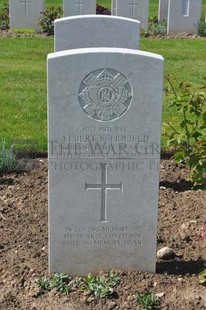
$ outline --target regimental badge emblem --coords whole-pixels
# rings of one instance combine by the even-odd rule
[[[79,101],[82,108],[85,113],[90,117],[98,121],[111,121],[117,119],[123,115],[129,109],[133,95],[132,90],[130,83],[123,74],[113,69],[109,68],[103,69],[98,69],[92,72],[85,77],[80,86],[79,91]]]

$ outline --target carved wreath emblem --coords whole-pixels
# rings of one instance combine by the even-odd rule
[[[90,117],[96,120],[101,121],[109,121],[114,120],[118,118],[124,114],[128,109],[130,105],[132,97],[132,89],[129,81],[125,78],[123,74],[113,69],[104,68],[96,70],[87,75],[82,82],[79,89],[79,101],[82,108],[85,113]]]

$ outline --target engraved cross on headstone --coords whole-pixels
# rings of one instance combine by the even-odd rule
[[[33,3],[29,0],[21,0],[20,3],[25,5],[25,14],[28,15],[28,4],[29,4]]]
[[[85,3],[85,2],[81,0],[76,1],[78,2],[74,2],[74,5],[78,5],[78,14],[81,15],[81,6],[86,4]]]
[[[133,2],[128,2],[128,7],[129,5],[132,9],[132,17],[136,16],[134,15],[135,11],[135,7],[139,4],[135,1],[137,0],[129,0]]]
[[[91,184],[85,183],[85,190],[91,190],[89,189],[97,190],[101,190],[101,217],[100,221],[103,222],[107,222],[107,190],[116,190],[114,189],[122,190],[122,182],[118,184],[111,184],[107,183],[107,165],[109,164],[104,163],[100,163],[101,171],[102,172],[101,177],[101,184]]]

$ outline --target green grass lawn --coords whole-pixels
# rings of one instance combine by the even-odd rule
[[[34,139],[39,141],[38,150],[46,150],[47,145],[46,138],[47,125],[46,118],[46,60],[47,54],[53,51],[53,37],[47,37],[45,38],[0,38],[0,48],[1,52],[0,65],[0,78],[1,84],[0,101],[1,117],[0,138],[5,137],[7,141],[10,140]],[[206,46],[206,39],[142,39],[141,38],[140,49],[161,54],[165,59],[165,73],[182,80],[193,83],[195,86],[200,85],[202,78],[205,74],[206,70],[205,52]],[[164,106],[163,119],[169,121],[176,118],[176,115],[171,115],[171,111],[169,110],[168,106]]]
[[[0,102],[1,118],[0,139],[4,136],[7,140],[34,139],[39,141],[38,149],[46,149],[46,75],[46,55],[53,50],[53,38],[0,38],[0,44],[1,57],[0,60],[0,79],[1,83]]]
[[[165,73],[171,75],[175,77],[179,80],[184,80],[198,85],[204,76],[206,76],[206,38],[190,39],[169,39],[165,38],[159,39],[154,39],[142,38],[140,42],[140,49],[143,50],[148,51],[159,54],[163,56],[165,60]]]
[[[47,136],[46,73],[46,62],[47,54],[53,51],[53,37],[37,38],[25,38],[27,37],[11,38],[0,38],[0,80],[1,84],[0,101],[1,118],[0,135],[0,142],[3,137],[6,141],[15,140],[37,140],[39,144],[34,147],[42,151],[47,149]],[[206,74],[206,59],[205,55],[206,47],[206,39],[169,39],[165,38],[159,39],[151,39],[145,38],[140,40],[140,49],[143,50],[160,54],[165,58],[165,74],[169,74],[177,79],[191,82],[195,87],[201,84],[202,79]],[[164,104],[163,119],[169,121],[177,119],[177,115],[173,115],[167,105]],[[157,10],[157,5],[158,1],[149,1],[153,11]],[[51,1],[47,1],[47,5],[59,5],[63,1]],[[109,5],[110,1],[103,0],[97,1],[103,5]],[[0,0],[0,5],[6,1]],[[31,144],[26,147],[31,148]]]

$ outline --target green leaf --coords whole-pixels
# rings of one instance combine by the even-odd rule
[[[205,111],[202,115],[202,118],[205,124],[206,124],[206,113]]]
[[[205,285],[206,283],[206,269],[203,270],[203,271],[199,273],[199,283],[203,285]]]
[[[174,156],[175,160],[179,163],[183,162],[185,159],[185,154],[182,152],[178,152],[180,153],[176,153]]]

